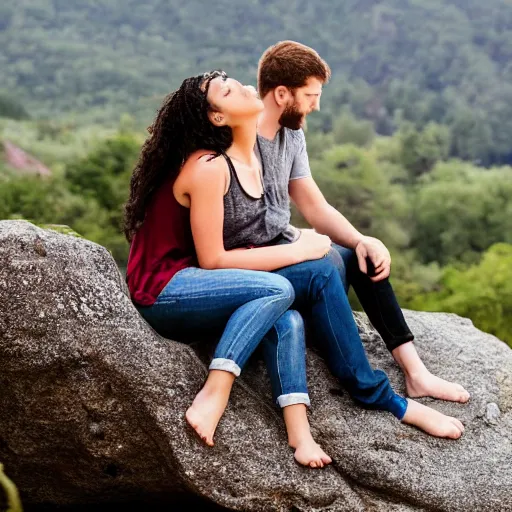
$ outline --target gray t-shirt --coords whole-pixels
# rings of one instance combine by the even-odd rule
[[[256,153],[263,167],[267,207],[272,210],[272,215],[268,218],[280,225],[288,225],[287,229],[283,232],[283,236],[290,241],[296,240],[298,236],[298,230],[290,225],[290,203],[288,187],[289,181],[311,176],[304,132],[300,130],[293,130],[281,127],[273,141],[259,136],[257,138]]]

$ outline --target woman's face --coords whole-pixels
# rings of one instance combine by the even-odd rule
[[[256,89],[252,86],[244,86],[235,79],[219,76],[210,81],[207,98],[209,103],[214,111],[210,117],[215,124],[220,124],[230,126],[236,126],[248,119],[257,116],[263,109],[263,102],[259,99]]]

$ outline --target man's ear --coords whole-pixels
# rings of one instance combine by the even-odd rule
[[[209,111],[208,115],[210,122],[216,126],[225,126],[226,122],[225,117],[222,113]]]
[[[284,86],[279,86],[274,89],[273,94],[274,92],[274,98],[278,106],[283,106],[287,104],[288,104],[290,97],[290,92],[288,88]]]

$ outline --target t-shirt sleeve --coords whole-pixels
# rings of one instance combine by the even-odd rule
[[[295,155],[293,160],[292,167],[289,180],[293,180],[301,178],[310,177],[311,173],[307,151],[306,147],[306,143],[305,136],[303,130],[298,130],[295,134],[295,142],[296,148]]]

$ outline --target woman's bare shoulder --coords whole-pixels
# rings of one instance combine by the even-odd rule
[[[216,170],[223,170],[226,165],[224,159],[219,155],[211,151],[203,150],[198,150],[189,156],[182,168],[181,173],[191,174],[209,172]]]
[[[225,159],[211,151],[201,150],[191,154],[182,167],[179,175],[174,187],[175,194],[180,202],[184,201],[183,196],[188,195],[195,186],[199,184],[202,186],[214,185],[217,183],[224,185],[226,180],[226,164]]]

